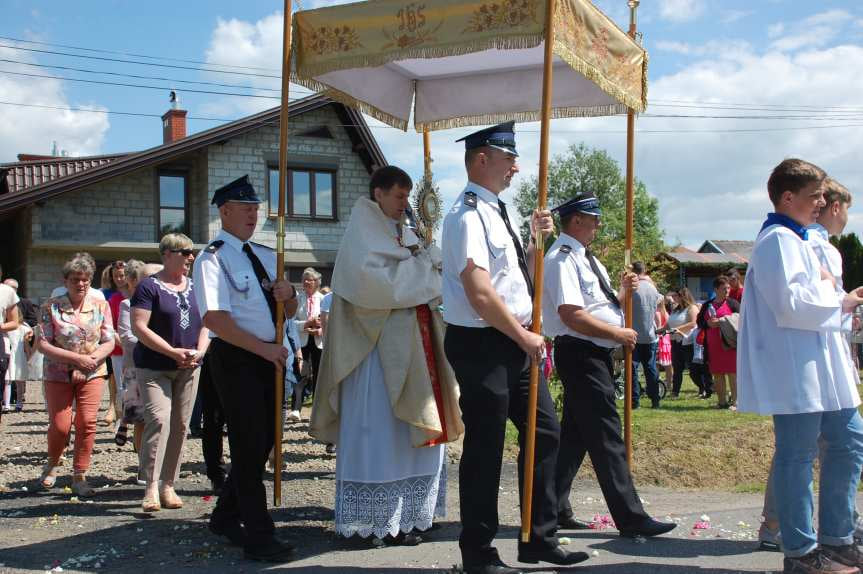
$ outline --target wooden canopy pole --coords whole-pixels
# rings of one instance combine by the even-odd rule
[[[277,251],[276,279],[284,279],[284,249],[285,227],[287,160],[288,140],[288,120],[291,48],[292,12],[291,0],[284,0],[282,87],[280,118],[279,169],[279,188],[277,230]],[[275,376],[275,405],[274,422],[275,426],[274,443],[274,506],[281,506],[282,439],[283,435],[282,405],[284,398],[284,367],[277,366]],[[284,336],[284,302],[277,302],[276,321],[276,343],[282,345]]]
[[[634,136],[635,112],[630,108],[627,113],[627,144],[626,167],[626,236],[625,241],[624,264],[627,270],[631,270],[634,227]],[[632,468],[632,401],[633,387],[632,350],[626,348],[625,355],[624,437],[628,467]],[[637,27],[636,13],[640,0],[627,0],[630,8],[630,26],[627,34],[635,41]],[[625,328],[632,328],[632,313],[633,307],[632,292],[628,291],[625,300]]]
[[[548,179],[548,164],[552,91],[552,75],[554,28],[554,0],[546,0],[542,105],[541,112],[541,132],[538,180],[538,199],[537,206],[539,210],[546,210]],[[530,541],[535,453],[535,448],[539,375],[540,362],[535,358],[531,362],[527,415],[527,432],[524,457],[524,475],[521,529],[521,540],[525,543]],[[542,291],[543,293],[544,241],[541,233],[538,229],[534,238],[535,251],[534,258],[534,293],[531,330],[538,335],[541,331]]]

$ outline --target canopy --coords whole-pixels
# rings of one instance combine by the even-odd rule
[[[545,0],[420,0],[411,3],[404,0],[375,0],[297,12],[293,18],[294,80],[405,131],[413,107],[416,131],[498,123],[506,120],[539,121],[542,96]],[[551,117],[576,117],[610,115],[646,109],[647,53],[588,0],[556,0],[554,16],[554,77]]]

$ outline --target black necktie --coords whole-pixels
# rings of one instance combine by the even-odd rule
[[[251,263],[268,305],[274,325],[276,325],[276,302],[272,292],[270,279],[263,265],[248,243],[244,243],[242,250],[247,256]]]
[[[621,307],[619,299],[606,280],[604,274],[601,273],[596,260],[594,256],[590,250],[586,248],[585,253],[591,269],[598,279],[599,280],[600,288],[612,304],[619,308]]]
[[[517,253],[518,263],[525,280],[529,293],[533,298],[533,285],[530,276],[523,247],[521,241],[515,233],[510,223],[504,203],[500,200],[498,201],[501,217],[514,244]]]

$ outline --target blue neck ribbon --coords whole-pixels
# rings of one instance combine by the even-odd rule
[[[801,225],[791,218],[783,214],[773,212],[768,213],[767,217],[761,228],[761,231],[770,226],[776,224],[784,226],[792,231],[804,241],[808,239],[808,232],[806,227]]]

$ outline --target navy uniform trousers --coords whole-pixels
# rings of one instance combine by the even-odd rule
[[[561,447],[558,458],[556,477],[560,519],[572,517],[573,513],[569,499],[572,483],[587,452],[590,456],[603,495],[618,529],[635,526],[648,517],[636,492],[626,459],[625,446],[621,433],[621,424],[616,405],[613,373],[612,350],[578,338],[569,336],[557,336],[554,341],[555,365],[564,387],[563,415],[561,426]]]
[[[211,364],[213,355],[208,351],[203,360],[199,380],[199,389],[202,405],[203,422],[202,433],[202,450],[208,479],[218,484],[223,483],[226,472],[222,463],[223,447],[223,430],[225,423],[225,418],[219,397],[214,384]]]
[[[225,485],[214,510],[212,520],[220,522],[240,521],[246,527],[247,549],[265,545],[273,539],[274,523],[268,511],[266,490],[263,481],[264,469],[274,443],[275,381],[275,365],[255,354],[216,338],[212,340],[208,357],[212,379],[222,404],[227,422],[231,459],[231,466]]]
[[[459,542],[465,567],[491,564],[500,558],[492,543],[498,529],[498,496],[507,418],[511,420],[519,432],[519,453],[518,460],[520,503],[523,480],[523,447],[526,434],[530,360],[514,341],[495,328],[471,328],[448,325],[445,337],[445,354],[454,371],[460,387],[460,404],[465,430],[463,449],[459,471],[460,504],[462,527]],[[558,451],[560,429],[552,400],[545,382],[541,380],[539,385],[531,533],[531,542],[519,548],[540,550],[557,546],[555,534],[557,514],[554,475]]]

